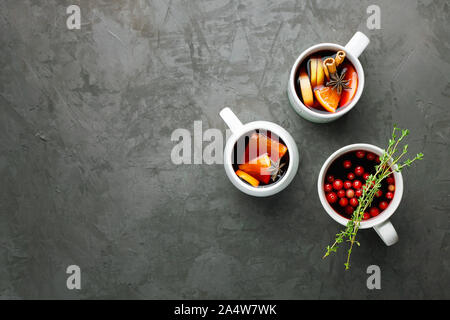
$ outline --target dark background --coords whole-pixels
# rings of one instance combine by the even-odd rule
[[[138,298],[333,299],[450,298],[449,249],[449,162],[450,80],[449,6],[447,1],[188,1],[172,0],[136,1],[17,1],[9,0],[0,2],[0,298]],[[360,141],[385,146],[394,123],[412,131],[408,139],[411,155],[423,150],[426,159],[404,172],[405,188],[403,200],[392,221],[399,234],[400,242],[387,248],[372,229],[359,233],[361,247],[354,250],[351,271],[344,271],[345,250],[326,260],[320,258],[340,228],[322,209],[316,190],[317,175],[325,159],[339,147]],[[298,174],[287,190],[271,198],[259,199],[246,196],[230,184],[221,165],[173,165],[169,156],[174,146],[170,134],[179,127],[193,131],[194,120],[202,120],[204,128],[226,129],[217,112],[228,105],[243,122],[266,120],[280,124],[293,135],[302,156]],[[313,124],[297,116],[290,106],[286,92],[288,73],[297,56],[307,47],[320,42],[334,42],[344,45],[358,29],[367,34],[372,42],[360,58],[366,74],[366,87],[358,104],[349,114],[331,124]],[[69,291],[66,287],[66,267],[72,264],[81,266],[82,290]],[[81,9],[81,30],[66,29],[66,6],[77,3]],[[372,3],[381,7],[381,30],[366,29],[366,8]],[[368,291],[366,268],[373,263],[381,267],[381,290]]]

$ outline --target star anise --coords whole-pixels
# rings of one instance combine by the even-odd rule
[[[329,75],[331,80],[327,82],[326,86],[333,87],[333,89],[336,89],[338,94],[341,94],[342,90],[345,89],[350,89],[349,84],[350,80],[344,80],[346,70],[343,70],[343,71],[340,76],[337,72]]]
[[[279,160],[275,162],[272,159],[271,162],[273,168],[273,172],[271,176],[272,181],[274,181],[278,178],[277,177],[281,176],[281,170],[285,165],[285,163],[280,164],[280,162]]]

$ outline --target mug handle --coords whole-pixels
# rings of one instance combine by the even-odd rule
[[[360,55],[365,49],[370,42],[369,38],[364,34],[362,32],[358,31],[353,36],[350,40],[345,46],[345,49],[349,52],[357,59]]]
[[[398,235],[395,229],[392,224],[389,220],[387,220],[373,227],[376,232],[388,247],[394,244],[399,241]]]
[[[219,114],[230,129],[232,133],[235,133],[239,128],[243,126],[241,122],[237,117],[232,111],[230,108],[226,107],[227,108],[222,109]]]

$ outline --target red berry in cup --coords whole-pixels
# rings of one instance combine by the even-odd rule
[[[347,215],[351,215],[353,213],[354,209],[353,207],[349,206],[348,206],[345,208],[345,212]]]
[[[361,159],[364,158],[365,154],[365,151],[359,150],[361,151],[357,151],[356,153],[356,157]]]
[[[381,201],[379,204],[379,208],[382,210],[384,210],[388,207],[388,203],[385,201]]]
[[[394,185],[395,181],[393,177],[390,176],[386,178],[386,181],[388,185]]]
[[[358,197],[360,197],[362,194],[362,190],[361,189],[357,189],[355,192],[355,196]]]
[[[327,177],[327,181],[330,183],[332,183],[334,180],[334,176],[332,175],[328,175]]]
[[[354,173],[350,172],[351,173],[348,173],[347,177],[349,180],[353,180],[355,177]]]
[[[355,195],[355,193],[353,189],[348,189],[346,192],[347,199],[348,198],[353,198]]]
[[[345,198],[341,198],[339,201],[339,205],[343,207],[346,207],[348,204],[348,199],[344,197]]]
[[[375,195],[377,197],[381,197],[383,194],[382,190],[378,190]]]
[[[339,190],[343,188],[343,184],[342,180],[338,179],[336,179],[333,183],[333,187],[335,190]]]
[[[387,192],[385,196],[388,200],[392,200],[394,197],[394,193],[392,192]]]
[[[365,181],[369,178],[370,174],[368,173],[364,173],[363,176],[363,178]]]
[[[366,211],[363,215],[363,220],[367,220],[371,217],[370,216]]]
[[[375,160],[376,156],[376,155],[370,152],[366,154],[368,155],[366,156],[367,160],[371,161]]]
[[[378,208],[374,207],[372,207],[371,209],[370,207],[369,214],[373,217],[374,217],[378,215],[379,215],[380,212]]]
[[[344,188],[347,189],[351,188],[352,186],[352,182],[347,180],[347,181],[344,182]]]
[[[337,191],[337,195],[340,199],[341,198],[345,197],[346,193],[345,190],[341,189],[342,190]]]
[[[331,204],[335,203],[337,201],[337,197],[335,193],[333,192],[329,192],[331,193],[328,193],[326,197],[328,202]]]
[[[351,198],[349,201],[349,203],[352,207],[356,207],[358,205],[359,201],[355,198]]]
[[[358,176],[362,176],[364,173],[364,168],[361,166],[357,166],[354,171],[355,175]]]
[[[362,184],[361,181],[357,180],[356,179],[353,183],[353,187],[354,189],[358,189],[362,188]]]
[[[375,160],[378,164],[379,163],[382,161],[380,161],[380,157],[378,155]]]
[[[330,192],[334,189],[333,188],[332,184],[328,183],[324,185],[324,191],[326,192]]]
[[[350,169],[352,165],[352,164],[350,160],[347,160],[343,161],[343,167],[346,169]]]
[[[392,185],[392,184],[388,186],[388,190],[391,192],[394,192],[395,190],[395,185]]]

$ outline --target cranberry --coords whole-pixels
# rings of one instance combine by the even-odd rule
[[[352,207],[356,207],[358,205],[359,201],[355,198],[351,198],[349,201],[349,203]]]
[[[348,189],[352,187],[352,182],[347,180],[348,181],[343,182],[345,183],[343,184],[345,189]]]
[[[364,173],[363,176],[363,178],[365,181],[369,178],[370,174],[368,173]]]
[[[366,156],[367,160],[371,161],[375,160],[376,157],[375,154],[374,154],[370,152],[366,154],[368,155]]]
[[[353,189],[348,189],[346,192],[347,199],[348,198],[353,198],[355,195],[355,193]]]
[[[351,215],[353,213],[354,209],[353,207],[349,206],[348,206],[345,208],[345,212],[347,215]]]
[[[388,203],[385,201],[381,201],[379,204],[379,208],[382,210],[384,210],[388,207]]]
[[[375,195],[377,196],[375,197],[380,197],[384,194],[383,193],[381,190],[378,190]]]
[[[327,177],[327,181],[330,183],[332,183],[334,180],[334,176],[332,175],[328,175]]]
[[[345,190],[341,189],[342,190],[337,191],[337,195],[340,199],[341,198],[345,197],[346,193]]]
[[[394,193],[392,192],[387,192],[385,196],[388,200],[392,200],[394,197]]]
[[[336,179],[333,183],[333,187],[335,190],[339,190],[343,188],[343,184],[342,180],[338,179]]]
[[[355,189],[359,189],[363,186],[362,185],[361,181],[357,180],[356,179],[353,183],[353,188]]]
[[[360,197],[362,194],[362,190],[361,189],[357,189],[355,192],[355,196],[358,197]]]
[[[380,157],[378,155],[375,160],[378,164],[379,163],[382,161],[380,161]]]
[[[363,220],[367,220],[371,217],[370,216],[366,211],[363,215]]]
[[[364,168],[361,166],[357,166],[354,171],[355,175],[358,176],[362,176],[364,173]]]
[[[395,190],[395,185],[392,185],[392,184],[388,186],[388,190],[391,192],[394,192]]]
[[[337,201],[337,197],[335,193],[333,192],[329,192],[331,193],[328,193],[326,197],[328,202],[331,204],[335,203]]]
[[[378,215],[379,215],[380,212],[378,208],[374,207],[372,207],[371,209],[370,207],[369,214],[373,217],[374,217]]]
[[[387,177],[386,181],[388,185],[394,185],[395,183],[395,181],[393,177],[389,176],[390,177]]]
[[[333,188],[332,184],[328,184],[330,183],[326,184],[325,183],[324,188],[325,192],[331,192]]]
[[[347,177],[349,180],[353,180],[355,177],[354,173],[350,172],[351,173],[348,173]]]
[[[350,169],[352,165],[352,164],[350,160],[347,160],[343,161],[343,167],[346,169]]]
[[[356,153],[356,157],[361,159],[364,158],[365,154],[365,151],[359,150],[361,151],[357,151]]]
[[[343,207],[346,207],[348,205],[348,201],[347,198],[343,197],[345,198],[341,198],[339,201],[339,205]]]

